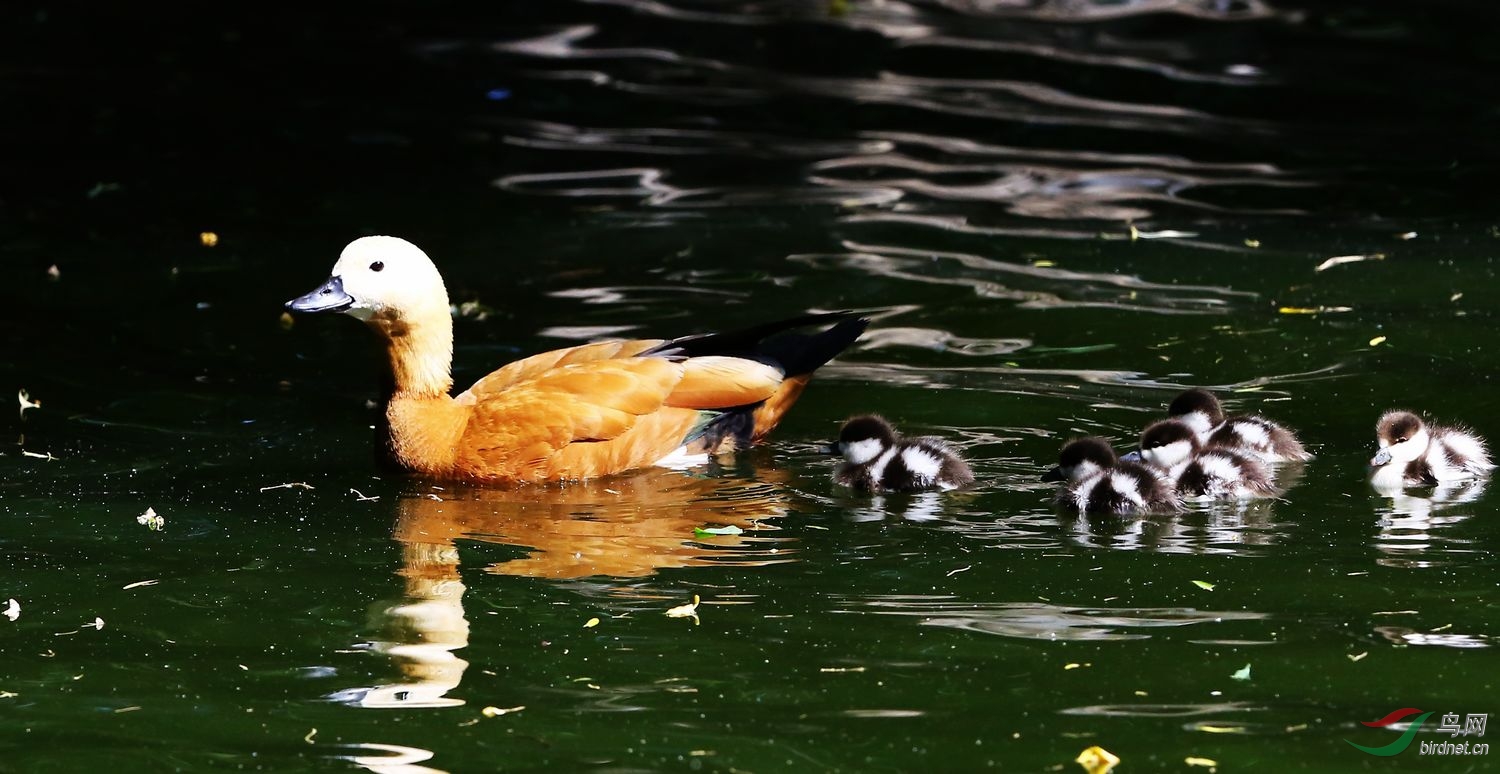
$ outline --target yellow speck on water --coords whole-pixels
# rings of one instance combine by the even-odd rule
[[[1217,761],[1213,759],[1189,756],[1185,760],[1186,765],[1191,766],[1214,768],[1218,765]]]
[[[1056,266],[1055,262],[1051,260],[1046,260],[1044,259],[1033,262],[1032,266],[1039,268],[1051,268]]]
[[[1092,746],[1079,754],[1075,762],[1082,766],[1087,774],[1106,774],[1121,761],[1118,757],[1099,746]]]
[[[215,232],[209,231],[204,231],[199,234],[200,242],[204,247],[215,247],[219,242],[219,237]]]
[[[1192,583],[1202,589],[1212,591],[1215,587],[1215,585],[1209,582],[1200,580],[1193,580]]]
[[[597,617],[592,617],[584,624],[584,628],[591,628],[595,627],[600,624],[600,619]]]
[[[1387,340],[1387,337],[1383,335],[1377,336],[1369,340],[1369,346],[1374,347],[1379,345],[1383,343]]]
[[[1245,245],[1250,248],[1258,248],[1261,246],[1261,242],[1259,240],[1247,238],[1243,241]]]
[[[317,728],[312,728],[308,734],[304,736],[304,742],[309,744],[313,744],[314,737],[317,733]]]
[[[514,706],[516,707],[504,708],[500,708],[493,706],[486,706],[481,710],[481,714],[486,717],[492,718],[521,711],[525,709],[525,705]]]
[[[1356,654],[1350,654],[1346,657],[1352,662],[1357,662],[1363,659],[1368,656],[1368,651],[1367,651]]]

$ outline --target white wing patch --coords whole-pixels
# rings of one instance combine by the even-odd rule
[[[1270,436],[1268,428],[1258,421],[1249,420],[1235,421],[1231,427],[1243,446],[1259,451],[1270,450]]]
[[[687,454],[685,445],[653,463],[653,466],[679,470],[709,463],[709,457],[707,453]]]
[[[870,476],[871,480],[877,483],[881,481],[886,467],[895,456],[898,451],[894,448],[888,448],[876,458],[870,465]],[[880,442],[871,440],[871,441],[877,444]],[[866,441],[861,441],[860,443],[866,443]]]
[[[1146,505],[1144,497],[1137,486],[1138,482],[1135,478],[1127,474],[1119,472],[1112,472],[1109,477],[1109,481],[1113,490],[1128,500],[1138,509],[1145,509]]]
[[[1451,449],[1456,455],[1464,458],[1468,461],[1467,468],[1474,472],[1481,472],[1489,470],[1495,467],[1482,440],[1468,433],[1453,431],[1439,436],[1439,441]]]
[[[924,448],[918,447],[910,447],[901,451],[902,462],[907,469],[913,473],[921,484],[925,485],[934,481],[937,477],[942,465],[942,460]]]

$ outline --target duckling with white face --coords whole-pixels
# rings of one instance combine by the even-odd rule
[[[1194,431],[1203,447],[1228,449],[1269,463],[1310,460],[1312,456],[1290,430],[1264,417],[1257,415],[1226,416],[1216,396],[1206,390],[1194,388],[1181,393],[1170,403],[1168,411],[1170,417],[1184,423]]]
[[[1181,506],[1177,493],[1160,475],[1145,466],[1133,462],[1120,460],[1107,441],[1096,436],[1072,440],[1061,449],[1058,465],[1044,474],[1043,481],[1067,481],[1055,497],[1056,504],[1064,510],[1081,513],[1099,513],[1128,514],[1179,510]]]
[[[907,492],[933,489],[952,490],[974,483],[973,472],[956,450],[944,440],[929,436],[908,438],[900,436],[889,422],[875,414],[850,418],[841,429],[838,441],[830,447],[832,451],[843,456],[844,460],[833,476],[837,483],[862,491],[878,492],[889,491]]]
[[[1278,492],[1267,469],[1254,458],[1230,449],[1215,447],[1205,448],[1190,425],[1178,420],[1170,419],[1154,423],[1146,428],[1141,435],[1139,453],[1143,461],[1160,471],[1183,496],[1207,499],[1241,499],[1275,496]]]
[[[1417,415],[1408,411],[1393,410],[1385,413],[1377,423],[1376,433],[1379,450],[1371,461],[1371,483],[1378,489],[1393,490],[1408,486],[1429,486],[1472,478],[1486,474],[1494,467],[1483,439],[1465,429],[1428,425]]]

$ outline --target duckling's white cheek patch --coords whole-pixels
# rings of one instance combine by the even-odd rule
[[[878,457],[882,449],[882,443],[877,439],[866,439],[858,441],[841,443],[841,445],[845,459],[852,464],[862,465]]]

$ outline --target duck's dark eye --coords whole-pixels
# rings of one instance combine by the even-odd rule
[[[376,262],[371,263],[369,267],[370,271],[379,272],[383,270],[384,266],[383,262],[379,261],[374,261]]]
[[[1400,437],[1394,442],[1398,444],[1406,442],[1408,439],[1405,437]]]

